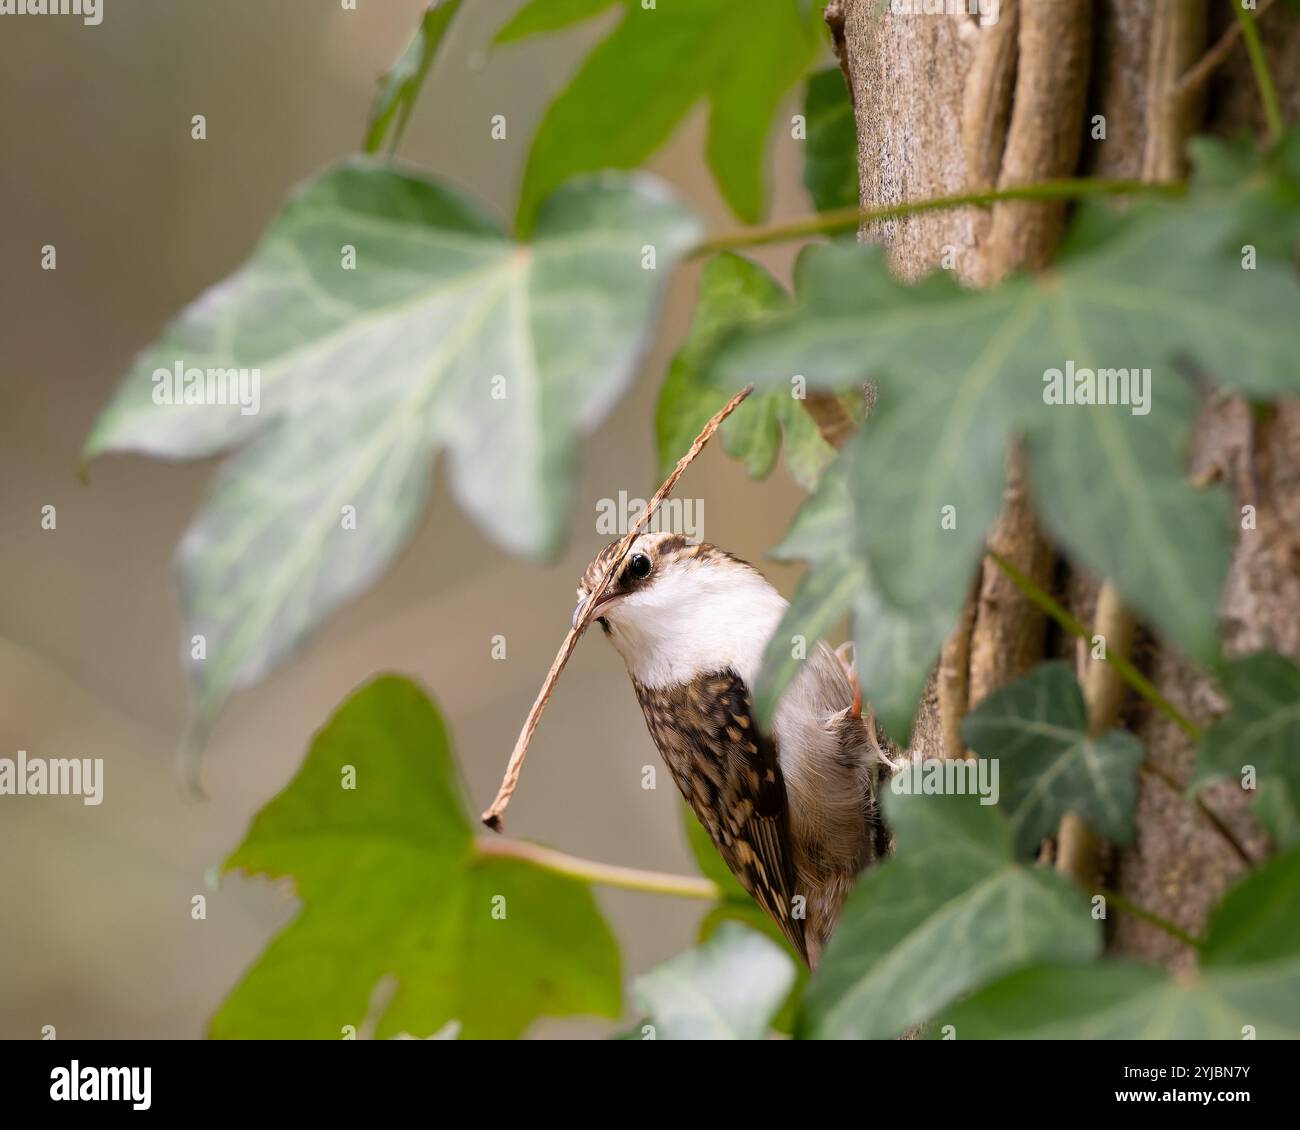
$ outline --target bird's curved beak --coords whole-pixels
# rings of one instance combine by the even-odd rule
[[[605,595],[597,606],[595,613],[590,622],[594,622],[612,605],[619,599],[617,596]],[[591,596],[581,596],[575,608],[570,627],[576,629],[579,619],[582,615]]]

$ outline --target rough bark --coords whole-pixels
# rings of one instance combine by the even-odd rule
[[[1261,136],[1263,123],[1247,61],[1239,44],[1189,97],[1170,97],[1170,85],[1227,29],[1231,13],[1198,0],[1097,0],[1093,2],[1019,0],[1020,20],[1084,20],[1093,50],[1080,61],[1077,37],[1063,46],[1040,34],[1034,51],[1048,53],[1045,74],[1087,75],[1086,101],[1027,75],[1008,53],[1012,37],[1025,52],[1025,26],[984,28],[964,17],[891,16],[872,0],[844,0],[844,57],[854,96],[862,204],[867,207],[946,194],[1005,181],[1017,116],[1046,125],[1053,144],[1021,155],[1029,178],[1073,173],[1066,162],[1094,175],[1166,179],[1181,174],[1182,138],[1203,121],[1222,133],[1247,124]],[[1300,407],[1288,402],[1261,426],[1238,400],[1210,398],[1189,456],[1189,474],[1227,482],[1239,506],[1249,502],[1259,510],[1258,528],[1240,537],[1222,604],[1225,648],[1232,655],[1269,647],[1300,659]],[[1122,893],[1195,932],[1243,864],[1205,818],[1155,772],[1143,773],[1135,846],[1099,857]],[[916,278],[938,267],[946,249],[955,247],[958,277],[972,285],[1039,262],[1054,241],[1060,213],[1016,207],[998,213],[968,208],[872,225],[861,236],[885,245],[892,268],[903,278]],[[971,681],[979,663],[969,639],[950,643],[918,713],[911,754],[933,756],[954,743],[953,709],[1011,675],[1035,652],[1033,626],[983,648],[1004,657],[987,668],[978,692]],[[1116,713],[1143,738],[1153,769],[1181,783],[1189,773],[1194,751],[1184,734],[1162,717],[1099,683],[1089,691],[1099,718]],[[1160,643],[1139,631],[1134,656],[1171,700],[1197,721],[1210,721],[1224,705],[1213,683]],[[1300,113],[1300,21],[1278,5],[1260,22],[1288,117]],[[1185,947],[1141,922],[1112,920],[1111,947],[1171,964],[1187,961]],[[1205,799],[1257,857],[1267,852],[1266,842],[1246,811],[1248,799],[1234,786],[1220,786]],[[1097,609],[1097,584],[1089,578],[1067,574],[1057,587],[1086,623]],[[1097,112],[1106,116],[1106,140],[1076,147]],[[1107,594],[1102,603],[1111,622],[1124,632],[1127,625]],[[1092,852],[1097,844],[1070,844],[1079,829],[1065,828],[1066,851]],[[984,593],[982,580],[968,618],[975,632]],[[1079,653],[1085,684],[1101,678]]]

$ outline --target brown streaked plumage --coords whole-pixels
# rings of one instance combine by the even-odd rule
[[[633,680],[650,734],[682,793],[733,874],[777,924],[799,954],[806,960],[805,919],[794,917],[797,894],[785,783],[772,740],[755,725],[748,692],[739,676],[731,670],[701,675],[691,682],[662,689],[648,688]]]

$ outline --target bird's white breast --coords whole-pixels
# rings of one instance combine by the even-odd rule
[[[654,585],[621,601],[608,617],[612,642],[622,655],[632,676],[641,684],[658,689],[691,681],[701,674],[732,668],[752,688],[758,675],[766,648],[788,604],[760,574],[741,565],[722,569],[711,563],[691,563],[684,568],[668,570]]]

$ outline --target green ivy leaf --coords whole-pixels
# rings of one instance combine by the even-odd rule
[[[688,112],[702,100],[709,104],[708,163],[729,205],[745,222],[756,223],[765,211],[763,155],[776,106],[814,59],[819,43],[813,7],[798,0],[697,0],[645,10],[639,0],[625,0],[623,16],[549,108],[534,139],[525,171],[518,216],[521,231],[529,232],[540,204],[555,188],[576,173],[605,168],[625,169],[640,166],[668,137]],[[497,36],[509,40],[563,26],[615,5],[617,1],[552,4],[533,0]]]
[[[1300,898],[1300,851],[1292,851],[1248,876],[1223,901],[1213,917],[1196,975],[1174,978],[1155,968],[1113,961],[1086,966],[1044,966],[1018,971],[936,1016],[936,1025],[953,1025],[957,1039],[1240,1039],[1249,1032],[1261,1039],[1300,1039]]]
[[[371,112],[364,144],[365,153],[376,154],[382,147],[386,137],[396,121],[391,144],[392,151],[397,148],[422,87],[447,31],[459,9],[462,0],[433,0],[426,9],[416,33],[401,55],[382,78],[380,93]]]
[[[856,125],[853,108],[843,75],[837,66],[809,75],[805,92],[804,111],[807,133],[803,181],[818,212],[857,207],[859,203]]]
[[[784,951],[765,936],[731,921],[721,925],[709,940],[634,980],[634,994],[639,1008],[655,1029],[655,1039],[684,1040],[752,1040],[764,1038],[795,980],[795,965]]]
[[[1127,409],[1051,407],[1039,405],[1028,439],[1032,489],[1042,521],[1059,545],[1099,575],[1114,578],[1127,600],[1195,658],[1208,662],[1218,655],[1218,597],[1224,583],[1229,555],[1228,500],[1221,490],[1197,490],[1187,480],[1182,466],[1199,406],[1198,394],[1169,370],[1153,371],[1150,416],[1133,416]]]
[[[1228,250],[1241,254],[1248,244],[1260,253],[1294,264],[1300,234],[1300,126],[1292,126],[1274,148],[1262,152],[1247,133],[1228,139],[1205,137],[1193,139],[1188,146],[1195,170],[1192,186],[1200,199],[1234,209],[1238,222],[1228,241]]]
[[[572,490],[576,438],[601,420],[631,381],[652,324],[652,313],[676,255],[697,237],[696,221],[651,181],[611,176],[569,185],[547,202],[531,244],[515,243],[471,201],[435,183],[371,163],[353,163],[327,174],[293,197],[244,268],[194,301],[137,360],[87,442],[87,457],[128,449],[166,457],[199,457],[240,445],[179,548],[186,637],[204,635],[207,657],[190,659],[201,724],[211,720],[229,694],[274,670],[336,607],[371,584],[408,540],[424,510],[434,455],[445,449],[453,493],[490,535],[513,552],[553,554],[562,540]],[[244,415],[238,405],[159,405],[152,374],[178,366],[261,369],[260,413]],[[658,247],[658,270],[641,269],[644,244]],[[341,269],[343,247],[355,247],[356,270]]]
[[[1253,808],[1255,817],[1265,829],[1279,850],[1288,850],[1300,845],[1300,794],[1293,793],[1282,780],[1261,783]]]
[[[1262,805],[1273,835],[1285,845],[1295,833],[1295,814],[1300,808],[1300,668],[1281,655],[1262,651],[1227,664],[1221,677],[1231,705],[1228,713],[1205,732],[1199,746],[1192,787],[1222,776],[1240,783],[1245,766],[1254,766],[1257,787],[1271,791],[1268,799],[1262,791],[1257,799],[1257,815]]]
[[[805,999],[799,1034],[813,1038],[865,1039],[893,1037],[938,1014],[960,996],[1010,970],[1036,962],[1089,959],[1100,952],[1102,938],[1081,891],[1055,872],[1020,865],[1014,861],[1011,829],[1003,816],[971,796],[886,795],[887,811],[897,839],[896,857],[864,873],[852,892]]]
[[[802,506],[786,539],[770,553],[777,560],[808,560],[809,568],[768,646],[755,691],[755,706],[761,720],[770,719],[780,697],[817,641],[829,635],[848,615],[852,617],[856,677],[879,722],[894,740],[906,743],[919,696],[938,651],[954,620],[942,607],[903,608],[891,601],[875,582],[865,546],[869,539],[891,535],[864,522],[860,499],[850,487],[864,452],[874,440],[877,420],[873,417],[864,431],[854,436],[825,474],[812,497]]]
[[[514,42],[532,36],[562,29],[591,18],[615,4],[618,0],[528,0],[497,33],[493,41],[499,44]]]
[[[618,950],[586,884],[519,861],[479,853],[464,807],[442,718],[423,692],[410,681],[392,676],[377,679],[350,697],[319,734],[294,780],[262,810],[224,868],[275,878],[292,876],[303,903],[300,915],[275,938],[224,1003],[211,1024],[213,1037],[339,1039],[344,1025],[361,1027],[380,979],[393,977],[397,988],[376,1022],[379,1039],[402,1032],[426,1037],[455,1020],[465,1038],[514,1038],[538,1017],[588,1013],[617,1016],[621,1003]],[[344,787],[346,768],[354,769],[355,788]]]
[[[1115,224],[1108,238],[1097,238],[1097,212],[1086,213],[1080,225],[1089,232],[1053,270],[984,291],[965,291],[942,271],[911,287],[890,276],[879,248],[832,244],[813,249],[799,263],[796,307],[741,327],[721,346],[710,369],[711,379],[753,379],[771,388],[800,372],[818,384],[843,387],[873,373],[881,385],[871,441],[851,485],[866,527],[890,534],[872,538],[866,549],[881,589],[903,607],[933,606],[949,617],[959,603],[999,504],[1007,436],[1018,429],[1028,432],[1031,484],[1044,522],[1083,565],[1114,580],[1127,600],[1193,656],[1208,661],[1217,655],[1217,601],[1228,559],[1225,502],[1220,492],[1195,490],[1184,478],[1178,457],[1190,431],[1197,403],[1182,376],[1188,359],[1221,383],[1266,397],[1300,387],[1291,343],[1299,293],[1293,272],[1269,259],[1248,272],[1221,251],[1231,211],[1187,206],[1152,206]],[[1152,389],[1145,406],[1047,406],[1045,374],[1073,362],[1078,368],[1150,368]]]
[[[666,477],[708,420],[735,391],[707,383],[700,369],[723,331],[789,304],[783,289],[761,266],[726,252],[710,260],[701,273],[696,307],[686,341],[672,361],[660,393],[656,414],[656,432],[661,477]],[[752,394],[722,426],[721,435],[727,453],[744,462],[748,474],[761,480],[772,471],[784,437],[787,468],[798,483],[810,488],[834,456],[834,449],[824,441],[812,419],[789,387]]]
[[[1001,805],[1011,822],[1018,855],[1035,856],[1043,839],[1055,832],[1066,812],[1076,812],[1096,834],[1118,843],[1129,844],[1133,839],[1138,769],[1145,756],[1141,743],[1130,733],[1115,728],[1097,738],[1089,737],[1087,710],[1081,689],[1069,665],[1063,662],[1040,663],[1026,676],[991,694],[962,721],[962,739],[982,757],[997,759],[999,764]]]

